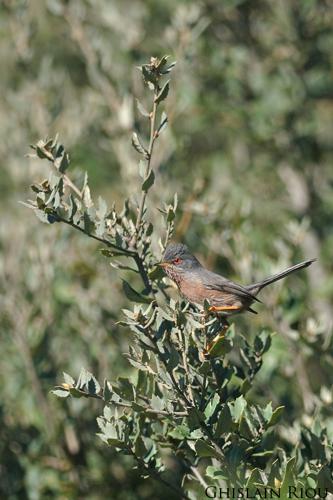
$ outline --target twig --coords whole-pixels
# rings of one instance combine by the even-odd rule
[[[132,404],[122,401],[108,401],[100,394],[93,394],[85,391],[81,389],[75,389],[78,391],[86,398],[91,398],[101,400],[106,404],[114,404],[114,405],[126,408],[132,408]],[[169,416],[173,416],[177,418],[189,416],[187,411],[176,411],[172,412],[164,410],[156,410],[152,408],[145,407],[145,413],[153,415]],[[58,387],[63,390],[64,389],[63,385]]]
[[[62,174],[62,176],[66,185],[77,195],[80,200],[82,200],[83,196],[82,192],[77,188],[77,187],[66,174]]]
[[[105,245],[116,250],[124,255],[126,255],[130,256],[134,258],[135,254],[134,252],[130,250],[124,249],[113,243],[108,240],[104,239],[92,234],[87,232],[82,228],[73,222],[62,217],[57,214],[55,214],[56,219],[72,227],[77,230],[78,230],[89,237],[96,240]]]
[[[155,128],[157,105],[156,101],[157,93],[157,88],[154,92],[153,103],[153,107],[152,111],[150,115],[150,138],[148,150],[148,155],[146,168],[145,173],[145,179],[149,176],[151,169],[151,160],[153,152],[154,144],[157,137],[155,132]],[[134,248],[136,248],[139,231],[141,224],[145,206],[147,191],[142,191],[138,211],[136,223],[135,228],[135,233],[133,239],[133,244]]]
[[[194,399],[190,377],[189,366],[188,368],[187,351],[187,345],[183,329],[180,328],[178,331],[179,335],[179,340],[182,352],[183,362],[187,380],[188,390],[190,399],[193,405],[195,404]]]
[[[208,486],[208,485],[199,471],[194,465],[191,465],[190,468],[194,475],[198,480],[203,487],[204,488],[206,489]]]

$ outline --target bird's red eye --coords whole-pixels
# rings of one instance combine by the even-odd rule
[[[182,259],[178,257],[179,258],[175,258],[173,261],[174,266],[175,265],[179,265],[182,261]]]

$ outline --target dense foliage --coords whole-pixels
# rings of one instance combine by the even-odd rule
[[[266,484],[284,490],[293,485],[332,490],[332,366],[330,248],[332,237],[332,159],[330,109],[332,98],[332,8],[325,1],[290,2],[142,2],[89,2],[3,2],[1,49],[8,58],[2,82],[4,99],[0,125],[5,151],[1,184],[6,214],[2,221],[2,342],[1,369],[5,382],[1,390],[1,495],[7,498],[146,498],[171,496],[201,498],[206,485],[259,488]],[[170,237],[186,241],[208,266],[245,283],[275,271],[304,256],[320,259],[308,272],[291,278],[265,292],[259,316],[238,318],[224,337],[219,337],[206,360],[201,355],[208,338],[219,332],[220,323],[182,302],[156,265]],[[29,160],[30,172],[22,168],[25,143],[58,132],[72,153],[72,160],[57,138],[40,140],[34,146],[34,155],[46,161]],[[16,202],[29,177],[34,197],[27,203],[48,226],[38,224]],[[179,64],[162,57],[167,49]],[[59,381],[54,391],[62,400],[47,392]]]

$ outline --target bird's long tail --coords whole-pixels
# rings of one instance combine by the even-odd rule
[[[317,259],[311,259],[299,263],[286,269],[286,270],[280,273],[276,274],[261,281],[247,286],[246,288],[255,295],[263,288],[268,285],[283,278],[292,273],[303,268],[307,267],[313,263]]]

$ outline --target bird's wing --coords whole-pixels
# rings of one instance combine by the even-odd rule
[[[246,288],[242,286],[215,273],[208,271],[206,276],[207,280],[205,285],[207,289],[220,291],[233,294],[240,297],[248,299],[252,301],[262,302]]]

